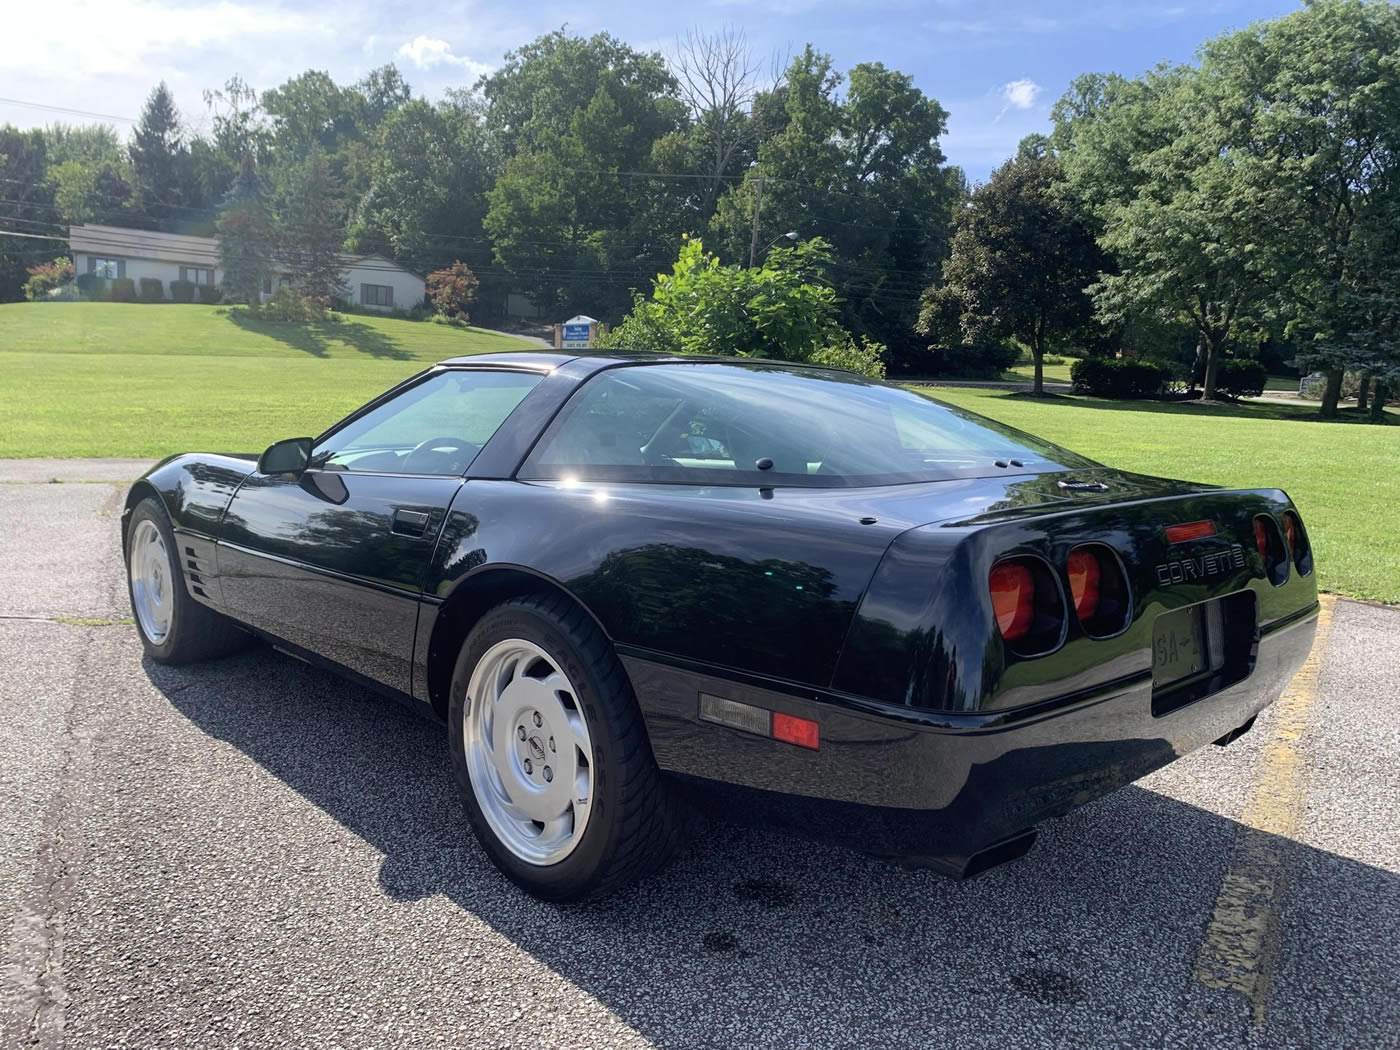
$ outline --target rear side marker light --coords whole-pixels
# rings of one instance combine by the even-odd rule
[[[774,712],[772,716],[772,734],[774,738],[791,744],[814,750],[819,749],[819,729],[818,722],[780,712]]]
[[[817,751],[820,743],[819,725],[816,721],[735,701],[705,693],[699,693],[699,716],[701,720]]]
[[[1166,535],[1169,544],[1175,544],[1216,536],[1216,528],[1214,522],[1209,520],[1192,522],[1166,526]]]

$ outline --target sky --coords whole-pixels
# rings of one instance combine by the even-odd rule
[[[643,0],[582,3],[551,0],[309,0],[54,0],[44,3],[9,0],[0,21],[0,121],[31,127],[58,121],[84,122],[101,113],[120,129],[136,118],[153,84],[165,79],[189,125],[206,129],[209,116],[201,94],[237,73],[261,91],[311,67],[345,83],[388,61],[397,64],[418,95],[434,98],[447,88],[469,86],[514,47],[563,25],[583,35],[605,30],[636,47],[670,53],[685,30],[740,29],[759,53],[793,54],[808,42],[832,55],[839,70],[871,60],[912,75],[917,86],[951,113],[942,150],[975,181],[984,180],[1026,133],[1048,130],[1050,109],[1073,77],[1088,70],[1136,75],[1162,61],[1189,62],[1203,39],[1296,9],[1289,0],[1089,0],[701,0],[669,5]]]

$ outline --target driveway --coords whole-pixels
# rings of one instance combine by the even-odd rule
[[[125,466],[53,466],[1,467],[0,571],[0,911],[6,932],[0,1046],[81,1047],[1009,1047],[1396,1046],[1400,1025],[1400,787],[1400,610],[1332,602],[1324,641],[1288,694],[1235,746],[1207,749],[1046,827],[1028,857],[965,884],[713,820],[667,872],[615,898],[573,908],[537,904],[500,878],[471,839],[452,787],[443,728],[262,646],[217,663],[175,670],[144,662],[125,602],[117,535]]]

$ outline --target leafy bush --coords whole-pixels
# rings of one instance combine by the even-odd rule
[[[65,257],[59,257],[50,262],[40,264],[26,269],[29,276],[24,286],[25,298],[31,301],[49,298],[52,291],[74,280],[74,268],[71,260]]]
[[[107,279],[96,274],[84,273],[77,276],[75,281],[80,295],[87,299],[95,301],[107,298]]]
[[[886,370],[885,361],[886,349],[884,345],[864,337],[859,343],[853,338],[848,337],[843,343],[836,343],[817,350],[811,358],[813,363],[839,368],[880,379],[884,378]]]
[[[288,285],[282,285],[261,308],[259,312],[263,319],[278,322],[288,322],[299,323],[323,321],[327,320],[329,315],[324,305],[318,301],[308,297],[298,295]]]
[[[135,281],[131,278],[115,278],[110,283],[110,297],[113,302],[132,302],[136,297]]]
[[[140,299],[145,302],[159,302],[164,300],[163,287],[163,282],[159,279],[147,277],[141,277],[140,282]]]
[[[194,299],[196,286],[193,282],[181,279],[170,281],[170,292],[172,300],[179,303],[191,303]]]
[[[450,316],[438,314],[431,317],[431,322],[453,327],[465,329],[470,327],[470,320],[464,316]]]
[[[1218,394],[1233,398],[1245,396],[1260,396],[1266,384],[1268,376],[1266,367],[1259,360],[1239,358],[1224,358],[1217,363],[1216,388]]]
[[[1003,372],[1017,363],[1021,351],[1009,342],[992,339],[984,339],[968,343],[961,322],[965,306],[953,288],[944,286],[925,293],[916,330],[928,338],[930,345],[916,352],[910,349],[895,355],[892,361],[892,370],[902,374],[994,379],[1000,379]]]
[[[1071,378],[1074,392],[1099,397],[1124,399],[1157,397],[1170,378],[1170,370],[1164,366],[1148,361],[1108,358],[1084,358],[1071,365]]]
[[[480,281],[465,263],[454,261],[453,265],[428,274],[426,280],[427,296],[439,314],[449,317],[460,317],[464,322],[468,316],[466,308],[475,298]]]
[[[1065,364],[1065,358],[1058,355],[1045,355],[1042,360],[1044,365],[1053,365],[1057,366]]]
[[[222,291],[218,286],[207,284],[200,284],[196,286],[200,303],[210,305],[219,303],[222,299]]]

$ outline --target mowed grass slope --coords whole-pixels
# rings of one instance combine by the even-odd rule
[[[178,304],[26,303],[0,305],[0,457],[157,457],[184,450],[258,451],[279,438],[317,433],[374,395],[437,360],[492,351],[531,348],[527,342],[489,331],[356,315],[312,326],[265,322],[229,308]]]
[[[1317,422],[1315,408],[1259,403],[1227,407],[1118,402],[1076,397],[1038,399],[994,390],[937,387],[920,391],[1038,435],[1111,466],[1158,476],[1180,478],[1232,487],[1284,489],[1299,507],[1316,552],[1320,585],[1326,590],[1367,599],[1400,603],[1400,427]]]

